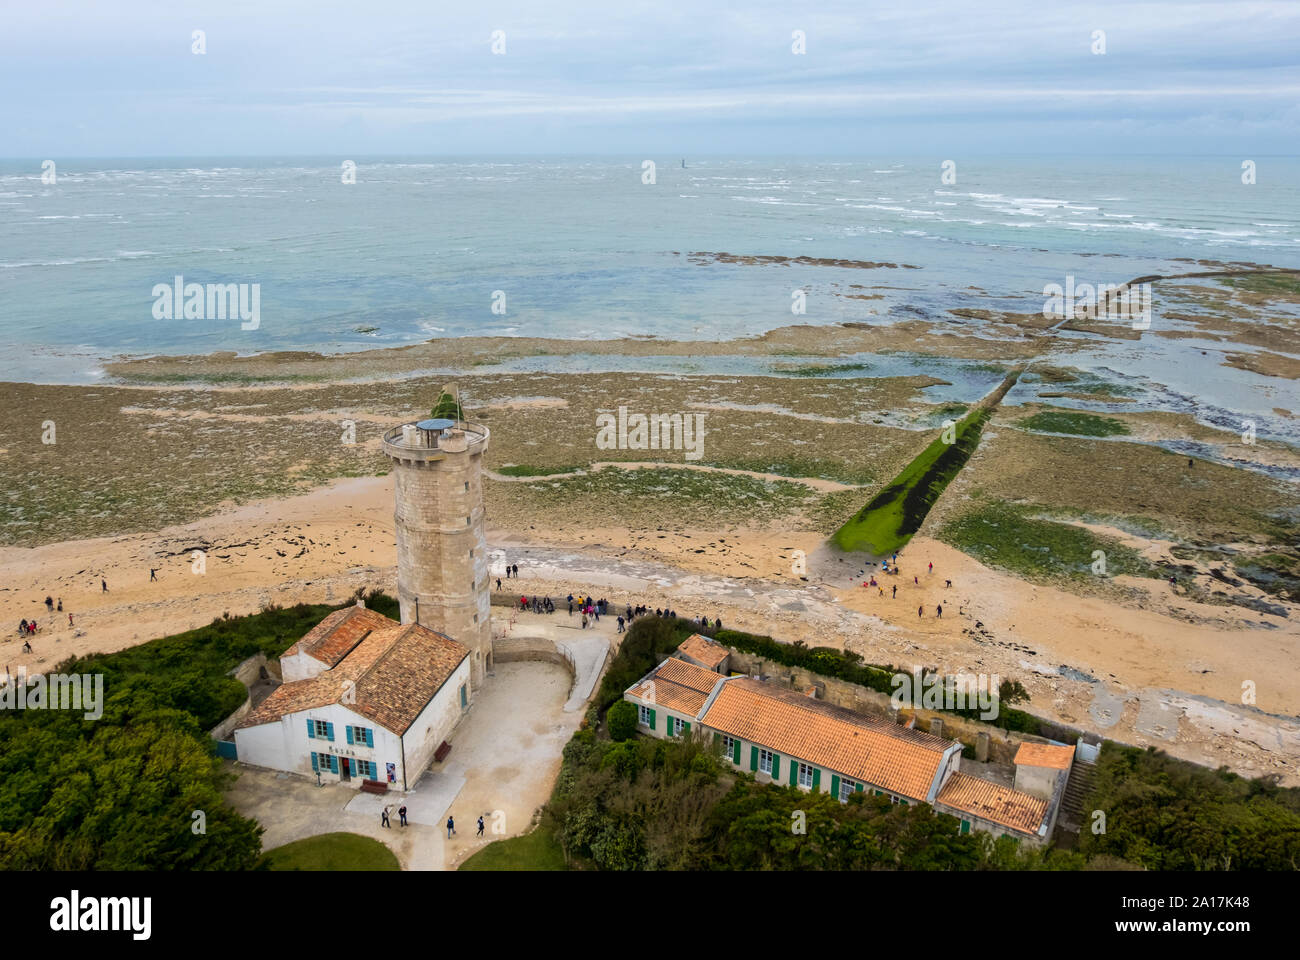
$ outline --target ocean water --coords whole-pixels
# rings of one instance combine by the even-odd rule
[[[1258,158],[1255,184],[1243,184],[1239,158],[982,159],[956,165],[956,183],[944,183],[940,160],[797,160],[667,157],[656,160],[655,183],[644,183],[642,161],[623,158],[356,159],[356,183],[343,184],[340,158],[56,161],[56,183],[43,183],[41,161],[0,161],[0,338],[9,357],[4,378],[53,382],[94,382],[105,357],[297,349],[340,352],[467,335],[603,338],[731,339],[787,325],[945,318],[953,307],[1041,311],[1046,283],[1119,283],[1141,275],[1195,271],[1197,259],[1300,268],[1300,159]],[[1100,341],[1068,362],[1135,386],[1154,408],[1192,411],[1204,422],[1228,427],[1251,416],[1261,435],[1300,444],[1300,426],[1272,408],[1300,409],[1296,383],[1234,370],[1200,353],[1223,345],[1145,336],[1141,341]],[[245,331],[237,319],[155,319],[153,288],[180,275],[186,282],[260,285],[260,325]],[[759,359],[579,358],[516,361],[506,369],[642,369],[666,372],[772,372],[773,363]],[[935,371],[955,384],[935,399],[961,399],[976,386],[958,363],[896,356],[871,375]],[[886,262],[894,268],[738,264],[688,256],[697,252]],[[793,290],[806,292],[806,313],[791,313]]]

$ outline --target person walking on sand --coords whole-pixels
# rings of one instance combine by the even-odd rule
[[[398,809],[400,826],[404,827],[408,825],[407,818],[407,808],[404,803]]]
[[[943,609],[940,603],[937,607],[937,617],[941,619],[942,617],[942,609]]]
[[[156,572],[156,568],[150,568],[150,582],[157,582]]]
[[[512,565],[513,574],[514,578],[518,579],[518,568],[517,564]]]
[[[891,599],[896,597],[897,588],[897,584],[894,584],[892,587]]]
[[[501,578],[497,578],[496,581],[497,590],[500,591],[502,586],[502,582]]]
[[[933,572],[933,563],[929,561],[928,567],[928,571],[931,575]]]
[[[23,647],[23,652],[29,654],[33,651],[29,641],[25,641]]]
[[[919,579],[918,577],[914,575],[914,585],[918,585],[919,587]]]
[[[381,827],[391,829],[391,825],[389,813],[389,807],[385,806],[381,811]]]
[[[477,830],[476,837],[483,837],[485,825],[483,816],[479,815],[477,822]]]
[[[588,627],[588,617],[585,611],[584,611],[581,624],[582,628],[585,629]]]
[[[884,594],[883,591],[883,587],[878,587],[879,594],[880,595],[878,596],[883,598]]]
[[[27,628],[28,622],[24,617],[20,622],[19,631],[20,636],[25,636],[27,632]]]
[[[63,612],[63,610],[61,598],[59,598],[58,601],[57,608],[58,612]]]
[[[45,600],[45,604],[47,608],[47,612],[52,614],[54,611],[54,602],[52,597],[47,596]]]
[[[945,579],[945,589],[951,588],[953,582],[949,579]]]
[[[923,607],[919,605],[918,608],[918,618],[921,618],[923,614]]]
[[[446,822],[447,838],[450,839],[455,833],[454,819],[450,814]]]
[[[68,623],[70,628],[73,627],[73,615],[70,611],[68,614]]]
[[[107,584],[105,579],[101,579],[102,592],[108,592]]]

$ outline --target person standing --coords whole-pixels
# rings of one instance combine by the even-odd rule
[[[57,608],[58,612],[63,612],[63,610],[61,598],[60,597],[58,601]]]
[[[496,582],[497,590],[500,591],[502,586],[502,583],[501,578],[497,578]]]
[[[891,599],[896,598],[897,584],[892,585],[892,590]]]
[[[150,568],[150,582],[157,582],[156,572],[156,568]]]
[[[512,566],[513,574],[514,578],[518,579],[518,568],[517,564]]]
[[[447,838],[450,839],[455,833],[454,819],[450,814],[446,822]]]
[[[937,607],[937,617],[941,619],[942,617],[942,606],[940,603]]]
[[[105,579],[101,579],[102,592],[108,592],[107,584]]]
[[[923,614],[923,608],[920,604],[918,607],[918,618],[921,618]]]
[[[68,614],[68,621],[69,627],[73,627],[73,615],[70,611]]]
[[[483,837],[485,824],[484,823],[484,819],[482,815],[479,815],[477,822],[477,837]]]
[[[400,826],[404,827],[408,825],[407,818],[407,808],[404,803],[398,809]]]
[[[381,812],[381,826],[385,828],[391,828],[391,825],[389,813],[389,806],[384,806]]]
[[[45,604],[47,608],[47,612],[52,614],[54,609],[54,602],[52,597],[47,596],[45,600]]]

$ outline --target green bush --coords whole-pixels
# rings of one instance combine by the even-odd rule
[[[607,720],[610,737],[616,741],[623,741],[627,740],[635,735],[638,717],[638,711],[634,704],[626,700],[619,700],[610,707],[607,713]]]

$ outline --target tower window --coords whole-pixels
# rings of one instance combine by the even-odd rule
[[[471,517],[467,515],[466,520],[466,524],[469,525],[471,524]]]
[[[467,480],[464,485],[464,488],[467,493],[469,490],[469,483]]]

